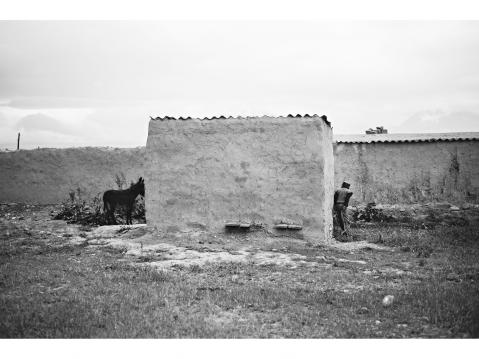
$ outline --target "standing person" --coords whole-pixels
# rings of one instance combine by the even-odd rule
[[[341,233],[342,235],[346,233],[344,218],[349,203],[349,199],[350,199],[353,193],[350,189],[350,184],[346,182],[343,182],[341,188],[335,191],[334,196],[334,211],[342,231]]]

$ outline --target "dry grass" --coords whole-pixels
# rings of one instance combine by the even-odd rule
[[[204,266],[178,267],[168,273],[150,269],[147,262],[138,262],[134,267],[121,250],[105,247],[82,245],[60,245],[66,238],[58,238],[58,247],[46,242],[44,236],[26,235],[19,230],[3,242],[0,260],[0,338],[134,338],[138,337],[169,338],[235,338],[244,337],[259,338],[282,337],[290,338],[411,337],[479,337],[479,274],[477,260],[479,249],[476,227],[437,227],[434,231],[397,227],[368,226],[354,229],[356,235],[370,238],[375,241],[380,237],[382,243],[398,250],[391,252],[361,250],[351,253],[325,247],[309,247],[293,241],[286,249],[284,240],[277,242],[286,252],[307,254],[309,261],[318,261],[317,256],[327,256],[317,267],[300,266],[295,269],[278,265],[259,266],[248,264],[217,263]],[[380,304],[386,294],[395,295],[394,305],[386,308]],[[367,262],[363,264],[333,259],[339,257]],[[425,256],[417,249],[428,246],[429,255]],[[275,248],[270,241],[267,250]]]

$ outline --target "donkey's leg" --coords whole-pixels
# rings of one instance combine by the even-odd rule
[[[128,203],[127,207],[127,211],[126,215],[127,219],[125,220],[127,220],[127,224],[132,224],[132,218],[131,220],[133,205],[132,203]]]
[[[114,214],[115,212],[116,204],[111,204],[110,208],[110,212],[109,212],[112,223],[112,224],[116,225],[117,224],[116,219]]]
[[[109,210],[110,209],[106,210],[104,214],[105,220],[107,225],[110,225],[111,223],[111,219]]]
[[[110,223],[110,207],[109,202],[108,202],[104,200],[104,204],[103,213],[105,220],[106,224],[109,225]]]

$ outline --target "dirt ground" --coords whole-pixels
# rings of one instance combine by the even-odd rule
[[[214,338],[346,338],[357,337],[402,338],[406,337],[447,338],[479,337],[479,223],[473,222],[463,225],[437,225],[433,228],[388,224],[363,224],[351,229],[353,241],[318,245],[286,237],[274,237],[267,233],[211,235],[198,231],[160,237],[144,225],[91,227],[75,225],[51,219],[52,206],[4,204],[0,206],[0,337],[48,337],[87,338],[93,337]],[[385,306],[382,302],[386,295],[394,296],[392,304]]]

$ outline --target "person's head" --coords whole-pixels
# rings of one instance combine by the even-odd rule
[[[350,184],[346,182],[343,182],[341,187],[344,188],[350,189],[348,188],[350,188]]]

